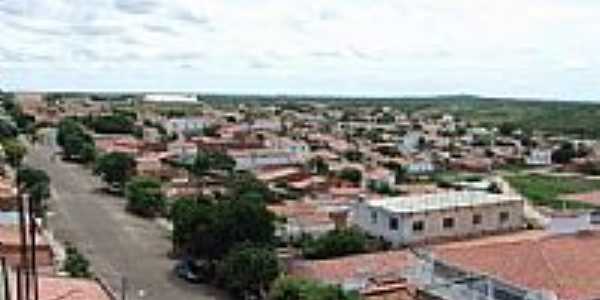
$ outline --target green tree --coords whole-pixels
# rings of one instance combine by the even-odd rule
[[[213,223],[215,207],[211,202],[205,199],[201,199],[179,198],[171,205],[170,212],[170,218],[173,223],[173,230],[172,239],[174,248],[174,252],[178,253],[181,251],[189,251],[190,244],[196,232],[201,225],[205,227]]]
[[[45,201],[50,197],[50,179],[46,172],[42,170],[25,166],[18,169],[17,175],[19,179],[20,184],[25,192],[29,194],[30,200],[32,200],[37,216],[42,216],[46,209]]]
[[[74,159],[80,162],[84,163],[92,161],[95,157],[95,145],[92,137],[84,131],[80,123],[71,118],[67,118],[59,123],[57,133],[57,144],[63,148],[63,154],[66,159]]]
[[[329,166],[325,160],[321,157],[320,156],[315,158],[314,158],[309,161],[309,165],[310,169],[320,175],[327,175],[329,172]]]
[[[266,203],[271,203],[276,201],[276,196],[265,183],[257,179],[252,173],[246,172],[239,172],[241,173],[232,174],[225,184],[227,190],[226,197],[232,200],[248,200]]]
[[[258,299],[266,299],[267,293],[272,282],[278,277],[280,270],[277,257],[273,250],[265,248],[253,247],[241,247],[231,250],[220,264],[218,270],[218,276],[222,281],[225,287],[236,296],[245,299],[258,297]]]
[[[223,255],[227,253],[237,245],[244,243],[250,243],[256,245],[271,245],[274,241],[275,223],[275,217],[263,204],[244,201],[223,201],[218,203],[212,212],[212,218],[208,219],[206,223],[196,227],[192,245],[193,253],[196,257],[204,258],[212,261],[220,259]]]
[[[166,201],[161,191],[161,182],[153,178],[143,177],[134,177],[128,182],[126,186],[127,210],[142,217],[152,218],[165,213],[166,209]]]
[[[568,142],[566,142],[562,144],[560,148],[554,151],[551,156],[553,162],[556,163],[561,164],[565,164],[571,162],[572,159],[576,157],[577,153],[572,143]]]
[[[18,134],[18,130],[17,129],[9,120],[5,119],[0,119],[0,138],[4,139],[7,138],[16,138]]]
[[[134,132],[134,120],[126,115],[118,113],[110,115],[100,116],[92,119],[90,126],[95,132],[103,134],[128,134]]]
[[[191,168],[192,173],[198,176],[202,176],[206,174],[211,171],[226,171],[231,173],[235,167],[235,161],[229,156],[225,153],[220,151],[199,151],[197,154],[193,164]]]
[[[269,295],[269,300],[356,300],[360,299],[357,293],[352,293],[346,292],[338,286],[323,284],[315,281],[289,277],[281,277],[274,282]]]
[[[119,189],[122,189],[124,185],[134,172],[134,169],[136,165],[134,158],[130,154],[115,152],[113,152],[100,156],[96,162],[94,172],[102,177],[103,180],[112,187]]]
[[[511,122],[502,122],[498,127],[499,132],[501,135],[508,136],[512,135],[513,132],[518,129],[517,125],[515,123]]]
[[[348,229],[331,231],[315,239],[309,239],[304,242],[302,246],[302,251],[305,258],[312,259],[323,259],[348,255],[351,254],[366,252],[367,248],[367,235],[356,229],[352,228]]]
[[[362,180],[362,174],[360,170],[353,168],[345,168],[341,170],[339,174],[339,178],[345,180],[349,181],[355,184],[359,184]]]
[[[69,245],[66,249],[66,259],[62,269],[69,274],[70,277],[81,278],[88,278],[92,275],[89,269],[90,265],[89,261],[73,246]]]
[[[16,167],[20,164],[27,152],[27,147],[18,140],[14,138],[6,139],[2,140],[2,145],[7,161],[11,166]]]

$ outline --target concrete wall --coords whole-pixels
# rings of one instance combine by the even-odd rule
[[[360,203],[354,209],[352,222],[374,236],[380,236],[396,245],[402,245],[444,239],[460,238],[488,233],[513,230],[522,228],[524,224],[523,201],[514,201],[500,204],[442,210],[408,214],[402,214],[392,213],[381,208],[370,207],[367,203]],[[425,227],[423,231],[413,231],[413,224],[418,221],[424,221]],[[453,218],[455,225],[451,228],[443,228],[443,222],[444,218]],[[389,224],[392,217],[398,218],[398,230],[391,230]],[[509,216],[508,220],[503,222],[500,219],[500,212],[507,212]],[[474,215],[481,215],[481,224],[473,224]],[[376,213],[376,221],[373,220],[372,213]]]

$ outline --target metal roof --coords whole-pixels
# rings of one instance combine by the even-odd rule
[[[480,191],[451,191],[441,193],[394,197],[386,198],[378,200],[373,200],[366,203],[371,207],[378,207],[396,213],[413,213],[440,210],[445,210],[463,207],[473,207],[485,205],[489,205],[523,201],[519,195],[513,194],[497,194]]]

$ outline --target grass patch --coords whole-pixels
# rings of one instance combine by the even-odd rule
[[[586,203],[562,199],[561,195],[572,193],[581,193],[596,190],[600,190],[600,181],[577,178],[572,178],[556,177],[536,175],[515,175],[506,178],[512,187],[528,199],[535,205],[549,207],[557,209],[565,208],[570,209],[592,208],[596,207]]]

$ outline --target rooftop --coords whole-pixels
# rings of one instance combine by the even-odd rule
[[[405,196],[386,198],[379,200],[372,200],[367,203],[372,207],[379,207],[397,213],[411,213],[435,210],[443,210],[461,207],[470,207],[522,201],[522,198],[514,194],[495,194],[479,191],[451,191],[439,193],[419,195]]]
[[[581,232],[574,234],[560,235],[509,241],[502,243],[456,245],[449,247],[441,246],[434,250],[437,257],[471,271],[485,273],[521,286],[532,289],[553,291],[562,300],[584,300],[600,298],[600,246],[600,232]]]

